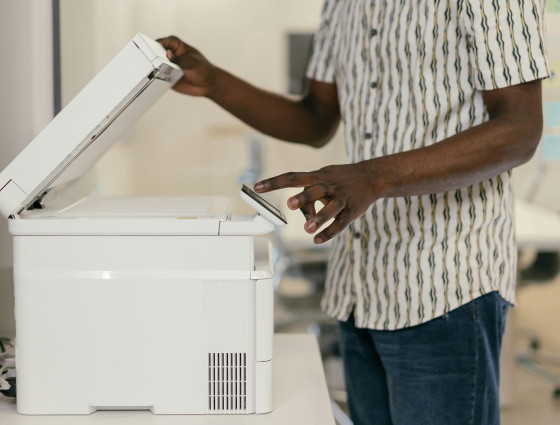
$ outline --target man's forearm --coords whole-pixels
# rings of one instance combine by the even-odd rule
[[[436,193],[453,190],[479,183],[513,168],[529,160],[533,154],[540,139],[542,128],[537,125],[526,125],[522,122],[515,125],[508,121],[496,118],[460,133],[438,143],[427,147],[365,161],[364,166],[376,198],[410,196]]]
[[[287,141],[318,147],[329,141],[339,124],[340,116],[336,84],[313,81],[309,81],[309,91],[299,100],[283,97],[257,88],[210,63],[198,50],[173,35],[157,40],[166,50],[167,57],[183,69],[183,77],[174,85],[174,90],[192,96],[206,96],[231,113],[252,127],[270,136]]]
[[[258,88],[221,69],[217,68],[214,86],[207,96],[209,98],[226,110],[250,126],[263,133],[275,138],[291,142],[315,146],[322,146],[330,139],[336,130],[339,120],[338,111],[334,112],[325,107],[323,102],[318,99],[308,96],[301,99],[292,99],[269,92]]]

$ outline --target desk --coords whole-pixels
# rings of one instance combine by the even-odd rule
[[[96,412],[92,415],[76,416],[26,416],[17,414],[15,400],[0,396],[0,424],[6,425],[132,425],[268,425],[335,425],[318,346],[315,336],[306,334],[275,334],[274,341],[273,386],[274,392],[274,409],[272,413],[263,415],[228,415],[216,416],[194,415],[155,415],[150,412]]]

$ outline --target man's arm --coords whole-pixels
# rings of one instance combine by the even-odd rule
[[[307,212],[305,228],[308,233],[314,233],[331,218],[335,218],[334,222],[315,237],[315,243],[321,243],[327,241],[364,213],[371,204],[380,198],[421,195],[448,191],[472,185],[500,174],[529,160],[537,147],[542,131],[541,84],[539,80],[501,89],[484,92],[484,99],[490,116],[490,120],[433,145],[401,153],[380,157],[354,164],[330,166],[310,173],[288,173],[257,183],[255,190],[261,193],[288,187],[305,187],[304,191],[288,199],[288,206],[292,209],[300,208]],[[322,201],[325,207],[315,214],[312,205],[318,200]]]
[[[174,36],[158,40],[167,50],[168,58],[180,66],[184,72],[184,76],[173,88],[179,92],[190,95],[207,97],[255,129],[270,136],[287,141],[317,147],[323,146],[332,138],[339,124],[340,116],[336,85],[314,81],[310,81],[308,93],[302,99],[291,99],[259,89],[213,65],[195,49]]]

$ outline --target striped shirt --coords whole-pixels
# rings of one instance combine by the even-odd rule
[[[543,6],[539,0],[326,0],[307,73],[310,79],[337,84],[348,160],[352,163],[431,145],[489,119],[481,92],[547,77],[548,70],[544,49]],[[376,200],[367,212],[333,240],[322,307],[325,312],[339,320],[346,320],[354,309],[356,327],[393,330],[424,323],[491,291],[498,291],[505,300],[513,303],[515,295],[516,263],[510,172],[459,190],[429,195]]]

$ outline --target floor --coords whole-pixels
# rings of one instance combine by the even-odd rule
[[[502,409],[502,425],[560,425],[560,399],[555,399],[552,394],[552,385],[537,377],[523,370],[519,367],[516,367],[514,373],[514,403],[512,406]]]

